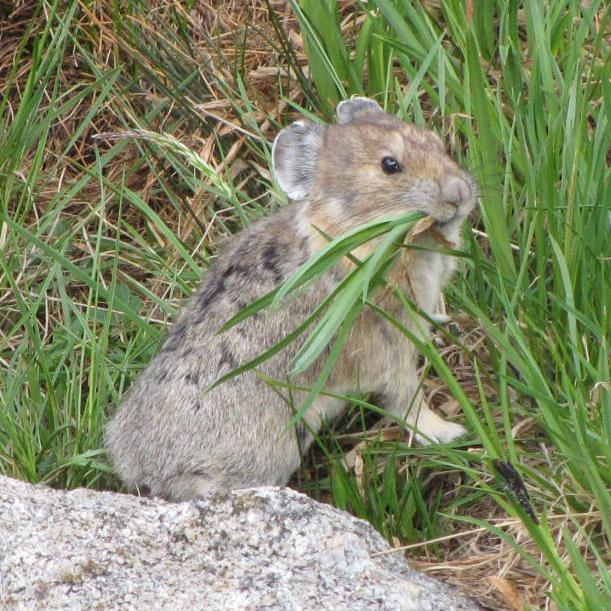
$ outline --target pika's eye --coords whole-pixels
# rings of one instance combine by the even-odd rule
[[[387,157],[383,158],[381,162],[381,166],[384,173],[388,175],[394,174],[402,171],[403,169],[402,165],[393,157]]]

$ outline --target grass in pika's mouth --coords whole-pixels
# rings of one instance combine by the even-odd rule
[[[356,397],[351,411],[320,436],[324,451],[311,451],[294,485],[371,521],[417,567],[460,585],[489,608],[602,609],[608,607],[611,521],[611,415],[608,357],[609,301],[609,95],[607,78],[609,11],[602,1],[512,2],[404,2],[389,0],[334,2],[245,3],[177,3],[145,1],[125,4],[68,2],[21,2],[2,12],[0,27],[0,470],[7,475],[63,487],[118,487],[100,444],[105,415],[151,358],[177,308],[197,284],[221,239],[271,211],[268,141],[302,109],[329,119],[338,100],[350,94],[368,94],[410,122],[437,129],[459,162],[479,181],[481,213],[466,236],[462,270],[445,294],[453,324],[436,330],[437,342],[427,347],[422,384],[432,404],[452,418],[469,414],[470,437],[448,447],[410,448],[396,427],[381,427],[366,404],[376,398]],[[166,134],[204,161],[197,165],[158,138],[91,138],[120,132]]]

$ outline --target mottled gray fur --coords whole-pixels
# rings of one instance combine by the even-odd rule
[[[180,314],[156,357],[130,388],[107,429],[106,443],[116,469],[130,488],[176,500],[257,485],[284,485],[300,463],[301,453],[312,443],[308,429],[318,431],[322,418],[333,418],[343,410],[342,402],[320,396],[306,414],[306,424],[288,428],[292,405],[297,408],[304,395],[297,393],[281,395],[252,370],[205,393],[204,389],[218,378],[272,346],[305,319],[338,282],[351,265],[348,261],[275,309],[261,312],[220,335],[216,331],[233,315],[283,282],[313,253],[326,243],[315,226],[335,236],[366,221],[412,210],[422,210],[436,220],[436,232],[458,245],[460,226],[475,204],[476,190],[472,178],[448,158],[437,135],[404,123],[382,111],[374,101],[360,98],[339,104],[337,125],[317,125],[300,120],[279,133],[274,144],[273,159],[276,180],[294,202],[232,238]],[[416,348],[393,327],[368,310],[357,321],[326,387],[337,393],[372,392],[384,397],[386,410],[418,428],[417,439],[423,442],[451,440],[464,432],[463,426],[442,420],[429,409],[418,391]],[[427,232],[396,266],[391,279],[411,295],[422,309],[434,315],[443,286],[455,266],[455,259],[441,254],[434,234]],[[259,366],[259,372],[278,380],[286,381],[298,342]],[[418,333],[423,333],[424,322],[412,320],[388,294],[379,301]],[[321,361],[292,382],[307,386],[318,376]],[[389,174],[381,166],[385,156],[398,160],[401,171]]]

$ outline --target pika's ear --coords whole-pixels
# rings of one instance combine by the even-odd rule
[[[279,185],[286,193],[290,199],[299,200],[307,198],[310,193],[314,183],[317,160],[322,144],[325,126],[305,121],[297,121],[281,131],[275,139],[272,150],[272,159],[274,174]]]
[[[343,124],[355,122],[360,122],[369,118],[386,114],[382,108],[373,100],[363,97],[356,97],[349,100],[340,102],[336,108],[337,120],[337,124]]]

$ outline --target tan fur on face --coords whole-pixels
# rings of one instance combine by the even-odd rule
[[[392,127],[369,124],[329,126],[325,133],[323,144],[324,155],[319,157],[316,169],[316,177],[308,206],[303,212],[311,224],[334,237],[355,226],[372,220],[399,215],[414,210],[422,211],[436,219],[444,219],[448,206],[430,191],[438,188],[447,175],[463,177],[470,185],[472,181],[446,154],[438,137],[430,132],[397,121]],[[403,165],[404,171],[398,174],[388,175],[381,170],[383,157],[393,157]],[[323,244],[319,235],[313,235],[313,243],[319,246]],[[335,202],[331,211],[328,201]]]

